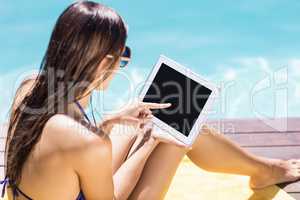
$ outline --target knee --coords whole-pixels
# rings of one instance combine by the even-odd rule
[[[204,141],[208,139],[214,139],[218,134],[218,132],[214,129],[206,125],[203,125],[203,126],[200,131],[200,132],[195,140],[195,141],[192,146],[192,149],[202,144],[201,143],[203,144]]]
[[[213,128],[206,125],[204,125],[201,130],[200,134],[199,134],[197,139],[200,139],[202,137],[218,137],[220,134],[220,132]]]

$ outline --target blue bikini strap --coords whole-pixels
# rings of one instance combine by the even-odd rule
[[[8,177],[6,176],[0,183],[2,186],[3,184],[1,194],[1,198],[4,198],[5,193],[7,186],[7,185],[11,185],[12,187],[13,195],[13,199],[19,195],[18,192],[17,187],[12,184],[10,184],[10,181]]]
[[[83,108],[78,101],[75,101],[75,102],[77,106],[80,110],[82,114],[83,114],[85,119],[87,120],[90,125],[91,125],[91,122],[89,118],[85,112]]]
[[[1,182],[0,180],[0,184],[3,185],[2,188],[1,194],[1,198],[4,198],[5,192],[8,184],[9,185],[12,187],[13,197],[14,200],[18,195],[19,197],[19,193],[25,197],[29,200],[32,200],[32,198],[31,198],[20,190],[16,185],[10,183],[10,181],[8,177],[6,176]]]
[[[9,182],[9,178],[6,176],[0,183],[0,184],[4,186],[2,186],[1,197],[4,198],[6,187]]]

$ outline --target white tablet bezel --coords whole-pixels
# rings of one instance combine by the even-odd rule
[[[201,130],[201,128],[206,119],[208,111],[212,104],[214,99],[218,94],[219,90],[217,86],[212,83],[207,81],[199,75],[193,72],[188,68],[181,65],[169,58],[163,55],[161,55],[158,60],[156,64],[153,68],[145,83],[145,84],[139,95],[139,99],[142,101],[145,96],[155,77],[162,63],[165,63],[166,65],[183,74],[189,78],[211,90],[212,92],[207,101],[205,105],[193,126],[190,132],[189,136],[186,136],[170,126],[161,120],[153,116],[153,123],[162,129],[166,131],[186,145],[191,146],[197,137]]]

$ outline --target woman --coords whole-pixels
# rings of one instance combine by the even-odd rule
[[[6,145],[6,178],[3,182],[7,189],[9,196],[18,199],[39,199],[46,200],[61,199],[65,200],[84,199],[94,200],[99,199],[163,199],[182,157],[186,155],[198,166],[210,171],[234,173],[251,176],[251,187],[260,188],[277,183],[297,180],[300,176],[300,160],[281,161],[257,157],[246,152],[213,130],[205,126],[191,149],[184,148],[181,144],[169,138],[163,138],[148,127],[152,109],[167,108],[170,104],[138,103],[120,113],[105,119],[98,123],[89,119],[84,110],[87,106],[93,89],[105,90],[108,86],[116,71],[125,66],[130,59],[130,49],[125,45],[127,34],[126,27],[121,17],[112,9],[90,1],[73,3],[61,14],[54,28],[39,74],[31,79],[25,81],[17,92],[12,109]],[[115,125],[134,127],[133,131],[128,134],[110,134]],[[219,162],[219,158],[226,158],[226,162]]]

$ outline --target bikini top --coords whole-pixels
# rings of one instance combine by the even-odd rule
[[[6,188],[9,186],[12,188],[13,200],[14,200],[20,195],[24,197],[28,200],[33,200],[32,198],[27,195],[22,191],[6,176],[4,179],[5,180],[0,181],[0,183],[2,186],[1,197],[4,198]],[[77,106],[89,124],[91,124],[91,122],[88,116],[85,112],[82,106],[77,101],[75,102]],[[76,199],[77,200],[85,200],[84,194],[81,190],[79,194]]]

